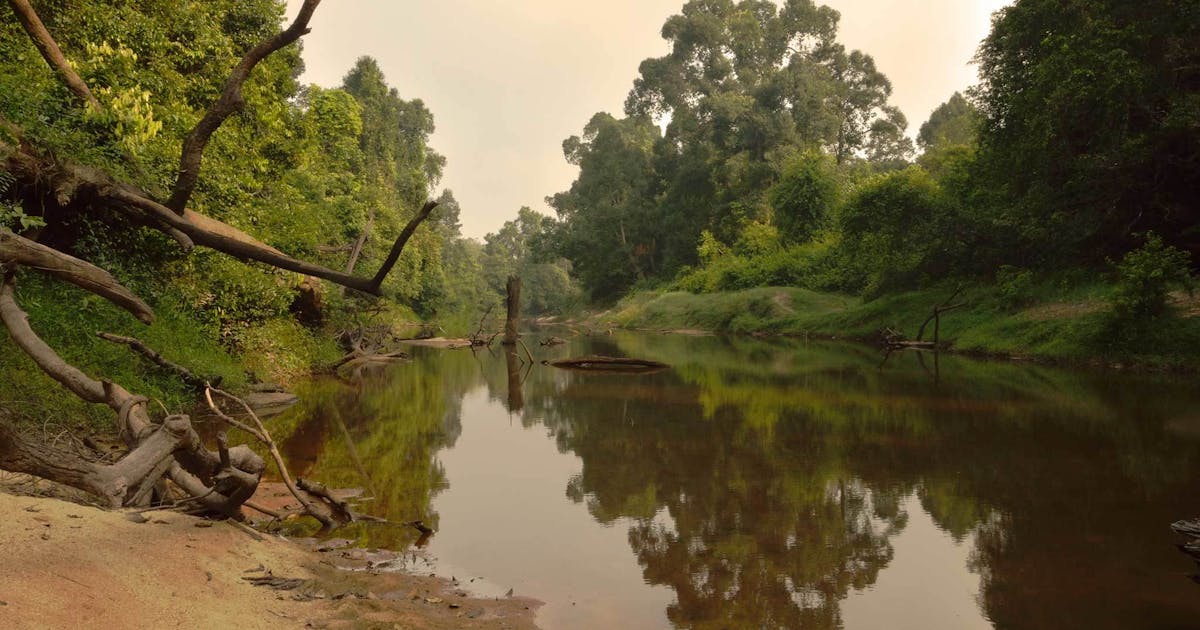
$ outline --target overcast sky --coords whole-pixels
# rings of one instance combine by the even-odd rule
[[[441,186],[452,189],[461,204],[464,234],[475,238],[496,230],[524,205],[549,213],[543,197],[568,188],[577,171],[562,159],[561,140],[578,133],[595,112],[606,111],[619,115],[641,60],[666,54],[670,48],[659,34],[664,20],[681,9],[684,0],[339,0],[322,3],[311,22],[312,33],[304,38],[305,82],[337,87],[358,56],[375,56],[389,81],[405,99],[420,98],[434,114],[437,128],[430,144],[449,160]],[[1011,0],[830,0],[823,2],[841,12],[839,41],[873,56],[894,87],[892,102],[908,116],[911,136],[937,105],[976,81],[975,69],[969,63],[980,40],[988,33],[990,14]],[[289,0],[292,16],[302,0]]]

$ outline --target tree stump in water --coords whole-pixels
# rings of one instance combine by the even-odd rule
[[[510,276],[507,281],[506,290],[507,295],[506,299],[507,313],[505,328],[505,334],[503,344],[509,346],[515,345],[518,340],[518,327],[520,315],[520,303],[521,281],[518,276]]]

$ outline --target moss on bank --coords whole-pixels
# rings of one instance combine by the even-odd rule
[[[1107,302],[1113,287],[1102,283],[1077,283],[1064,286],[1050,282],[1025,290],[1019,298],[994,285],[967,285],[957,300],[967,305],[942,317],[941,338],[960,351],[1072,362],[1134,363],[1149,367],[1200,369],[1200,298],[1181,294],[1173,295],[1173,315],[1139,323],[1121,323],[1112,314]],[[912,338],[933,307],[952,296],[956,287],[945,285],[865,301],[856,297],[785,287],[767,287],[727,293],[641,292],[626,298],[612,309],[593,317],[600,325],[655,330],[693,329],[733,333],[760,333],[866,339],[878,339],[881,330],[890,327]]]

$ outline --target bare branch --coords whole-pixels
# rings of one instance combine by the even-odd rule
[[[232,426],[242,429],[257,439],[267,447],[279,470],[281,478],[289,490],[309,514],[318,519],[326,529],[336,524],[328,516],[316,509],[308,499],[301,494],[292,479],[281,454],[262,421],[247,403],[239,397],[215,388],[209,387],[205,391],[205,398],[210,409],[221,419]],[[240,404],[256,426],[253,429],[234,419],[222,411],[212,398],[213,393]]]
[[[408,224],[397,239],[388,261],[374,278],[363,278],[291,257],[237,229],[222,222],[189,210],[179,215],[135,187],[116,182],[107,174],[96,169],[35,154],[26,146],[14,147],[0,140],[0,167],[15,175],[26,186],[36,185],[42,190],[53,191],[54,201],[62,207],[74,200],[107,202],[114,210],[130,214],[175,238],[187,250],[194,244],[220,251],[242,260],[253,260],[279,268],[324,279],[349,288],[373,295],[380,295],[382,280],[393,267],[407,241],[436,205],[430,201]]]
[[[305,0],[296,18],[288,28],[251,49],[231,73],[218,100],[212,104],[206,113],[189,134],[184,143],[180,163],[178,179],[171,197],[166,205],[178,214],[182,215],[198,180],[203,153],[212,135],[228,117],[244,106],[242,87],[256,65],[262,60],[276,51],[295,42],[303,35],[309,32],[308,23],[320,0]]]
[[[372,290],[368,292],[376,295],[380,295],[380,288],[384,280],[396,263],[407,242],[419,226],[438,205],[438,201],[427,201],[421,209],[406,226],[402,231],[395,242],[389,255],[371,282]]]
[[[22,26],[47,63],[62,76],[64,82],[69,89],[86,102],[94,111],[99,111],[101,106],[86,84],[73,68],[30,4],[28,0],[8,0]]]
[[[149,324],[156,319],[152,309],[128,289],[121,285],[106,271],[91,264],[15,234],[5,228],[0,228],[0,263],[17,264],[41,270],[92,293],[101,296],[128,311],[144,323]]]
[[[321,278],[359,291],[378,295],[379,289],[371,279],[358,277],[293,258],[222,222],[189,210],[181,216],[155,201],[125,188],[118,188],[109,192],[112,198],[134,207],[146,213],[164,225],[181,233],[195,243],[230,255],[243,260],[253,260],[271,265],[278,268]]]

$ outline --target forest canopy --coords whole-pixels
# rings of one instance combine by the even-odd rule
[[[570,189],[547,198],[558,214],[550,241],[570,262],[591,299],[610,302],[636,287],[663,285],[702,292],[779,285],[875,295],[952,279],[990,278],[999,270],[1102,269],[1159,235],[1172,250],[1200,253],[1200,122],[1200,2],[1156,0],[1150,2],[1021,0],[993,15],[993,29],[977,51],[980,84],[948,98],[920,127],[913,146],[904,115],[889,101],[891,86],[869,55],[838,43],[838,12],[809,0],[691,0],[662,26],[671,53],[642,62],[620,117],[598,112],[578,135],[564,141],[565,159],[581,169]]]

